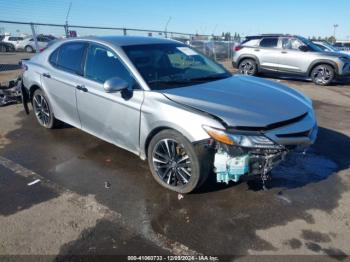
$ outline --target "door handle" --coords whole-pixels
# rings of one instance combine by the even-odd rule
[[[260,51],[260,49],[254,49],[254,51]]]
[[[43,73],[42,75],[44,76],[42,77],[51,78],[51,75],[48,73]]]
[[[83,85],[78,85],[77,84],[76,89],[84,92],[88,92],[88,89]]]
[[[286,51],[281,51],[281,53],[285,54],[289,53]]]

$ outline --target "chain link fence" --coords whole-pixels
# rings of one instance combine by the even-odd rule
[[[177,32],[154,30],[96,26],[91,26],[64,24],[33,23],[12,21],[0,21],[0,70],[11,67],[7,61],[9,53],[15,51],[18,60],[30,57],[35,52],[39,52],[47,46],[52,40],[74,37],[114,35],[121,35],[142,36],[173,39],[184,43],[212,58],[220,62],[231,62],[235,47],[239,41],[227,37],[222,37],[210,35],[203,35]]]

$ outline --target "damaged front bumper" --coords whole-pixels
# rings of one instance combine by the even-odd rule
[[[265,149],[243,148],[234,146],[230,146],[219,143],[216,146],[216,152],[214,158],[214,170],[216,174],[217,183],[229,183],[230,181],[237,182],[243,178],[259,176],[265,181],[267,178],[267,174],[282,161],[284,160],[289,150],[284,147],[277,149]]]
[[[263,181],[267,180],[270,171],[284,160],[289,151],[294,150],[306,151],[304,150],[316,141],[318,129],[314,113],[311,109],[310,111],[294,119],[272,125],[268,128],[256,130],[238,129],[229,129],[225,130],[204,126],[203,127],[212,139],[212,145],[214,148],[214,168],[217,178],[217,182],[229,183],[229,181],[239,182],[243,177],[253,177],[259,175]]]
[[[267,149],[257,149],[235,148],[230,148],[230,146],[218,144],[214,159],[214,170],[216,174],[216,179],[218,183],[228,183],[231,181],[236,182],[240,181],[243,177],[246,178],[259,176],[265,181],[268,173],[282,161],[284,160],[289,150],[285,148],[275,150]],[[234,153],[231,151],[237,151]]]

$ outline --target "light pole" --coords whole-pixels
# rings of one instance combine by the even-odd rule
[[[334,28],[333,36],[334,38],[334,42],[336,38],[336,28],[340,27],[339,26],[338,24],[334,24],[333,26]]]
[[[165,38],[167,38],[167,34],[168,26],[172,18],[171,16],[170,16],[165,26]]]
[[[72,0],[69,5],[69,6],[66,16],[65,27],[64,25],[66,37],[67,39],[69,36],[68,20],[72,4]]]

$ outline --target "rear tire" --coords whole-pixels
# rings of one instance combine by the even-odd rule
[[[317,85],[326,86],[330,84],[333,80],[335,76],[335,71],[333,67],[327,64],[321,64],[319,65],[318,65],[312,69],[311,74],[312,81]]]
[[[33,95],[32,104],[34,113],[39,124],[43,127],[44,127],[48,129],[52,129],[54,128],[58,125],[59,121],[55,119],[50,102],[46,95],[42,90],[39,89],[35,90],[35,91]]]
[[[238,68],[238,72],[243,75],[255,76],[257,74],[258,70],[258,66],[255,60],[251,59],[244,59],[239,63]]]
[[[155,180],[161,185],[166,188],[176,192],[185,194],[193,191],[205,182],[211,170],[207,168],[209,160],[206,151],[201,151],[195,148],[192,143],[188,141],[185,137],[178,132],[174,130],[167,129],[160,132],[154,136],[150,142],[148,149],[148,163],[152,174]]]

